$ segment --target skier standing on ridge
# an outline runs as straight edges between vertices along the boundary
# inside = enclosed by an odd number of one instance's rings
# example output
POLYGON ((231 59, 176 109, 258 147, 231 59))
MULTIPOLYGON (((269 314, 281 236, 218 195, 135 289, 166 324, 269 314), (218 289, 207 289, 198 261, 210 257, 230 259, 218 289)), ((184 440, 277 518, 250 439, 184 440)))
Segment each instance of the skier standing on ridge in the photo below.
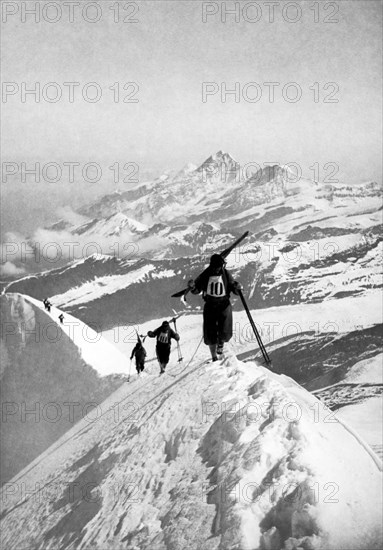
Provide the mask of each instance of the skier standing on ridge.
POLYGON ((221 355, 223 352, 224 343, 229 341, 232 336, 232 309, 230 301, 230 293, 238 294, 242 288, 240 284, 234 280, 232 276, 224 267, 226 262, 220 254, 214 254, 210 259, 210 266, 195 280, 189 280, 188 286, 193 294, 199 294, 202 290, 205 303, 203 313, 203 329, 204 343, 209 346, 213 362, 218 360, 217 354, 221 355))
POLYGON ((138 373, 139 375, 144 369, 145 365, 146 351, 142 344, 141 340, 138 335, 138 340, 135 346, 132 351, 130 358, 131 361, 135 356, 137 374, 138 373))
POLYGON ((171 340, 172 338, 177 341, 179 341, 180 337, 176 332, 172 330, 170 326, 168 321, 164 321, 161 326, 153 331, 148 331, 147 335, 152 338, 157 337, 156 348, 156 353, 157 357, 160 367, 160 374, 163 374, 168 363, 171 349, 171 340))

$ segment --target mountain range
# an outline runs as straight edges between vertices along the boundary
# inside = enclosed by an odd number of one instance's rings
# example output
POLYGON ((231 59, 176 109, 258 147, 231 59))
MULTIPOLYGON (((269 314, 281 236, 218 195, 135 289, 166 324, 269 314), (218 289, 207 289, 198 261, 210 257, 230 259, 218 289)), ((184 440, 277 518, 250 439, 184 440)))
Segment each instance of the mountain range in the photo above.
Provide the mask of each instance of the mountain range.
POLYGON ((33 498, 11 495, 3 512, 8 547, 59 548, 172 548, 290 549, 339 548, 360 550, 381 547, 376 515, 370 511, 381 505, 381 495, 374 489, 379 477, 371 464, 382 458, 381 419, 382 371, 382 183, 368 182, 357 184, 316 182, 296 176, 289 166, 272 165, 248 173, 230 155, 219 150, 199 166, 189 164, 123 192, 117 191, 79 208, 80 223, 60 220, 44 230, 59 243, 69 237, 81 250, 93 243, 92 252, 38 273, 5 282, 1 305, 12 334, 2 334, 1 346, 4 357, 2 402, 24 403, 31 394, 30 404, 69 401, 93 402, 105 412, 102 422, 91 426, 83 419, 73 427, 64 422, 43 430, 12 415, 4 433, 8 465, 2 482, 33 484, 49 487, 58 478, 62 489, 48 492, 47 502, 33 507, 33 498), (266 370, 240 301, 233 296, 234 336, 223 362, 213 368, 206 365, 207 351, 200 347, 202 298, 190 295, 185 302, 170 297, 205 268, 211 254, 223 250, 247 229, 250 236, 227 257, 227 267, 243 286, 245 297, 272 361, 272 373, 266 370), (154 348, 148 340, 149 360, 144 377, 130 379, 129 357, 138 334, 144 334, 175 313, 183 313, 178 323, 185 362, 178 366, 174 350, 168 377, 158 382, 154 348), (261 505, 217 500, 217 487, 223 479, 233 486, 236 479, 260 485, 264 496, 268 482, 292 480, 301 490, 293 505, 278 493, 261 505), (270 420, 270 413, 235 430, 231 422, 222 424, 222 402, 241 409, 254 401, 262 405, 262 397, 271 402, 295 402, 303 412, 303 419, 286 424, 282 418, 270 420), (340 483, 344 490, 334 513, 341 530, 333 528, 330 509, 309 497, 309 483, 340 483), (27 322, 37 326, 56 325, 64 335, 57 346, 35 341, 27 322), (89 503, 77 492, 72 502, 65 498, 64 490, 76 483, 82 488, 93 482, 102 489, 102 501, 89 503), (137 423, 108 424, 113 403, 131 403, 137 412, 137 423), (204 425, 198 416, 199 401, 209 402, 219 395, 220 414, 204 425), (312 421, 310 410, 319 411, 323 405, 326 419, 335 416, 338 427, 326 426, 328 420, 312 421), (142 504, 130 503, 129 471, 138 487, 142 504), (202 505, 197 494, 201 480, 209 484, 208 501, 202 505), (73 340, 69 331, 70 323, 81 325, 81 339, 73 340), (42 311, 42 299, 48 296, 53 305, 51 314, 42 311), (107 493, 116 482, 119 494, 112 502, 107 493), (43 525, 41 535, 28 535, 27 518, 35 531, 43 525), (364 464, 365 477, 358 473, 357 460, 364 464), (99 345, 88 346, 87 331, 99 345), (67 326, 58 324, 58 313, 62 312, 67 326), (354 499, 348 490, 356 479, 354 499), (24 525, 16 537, 13 525, 24 525), (336 449, 338 439, 347 451, 336 449), (326 451, 322 453, 320 442, 326 440, 326 451))

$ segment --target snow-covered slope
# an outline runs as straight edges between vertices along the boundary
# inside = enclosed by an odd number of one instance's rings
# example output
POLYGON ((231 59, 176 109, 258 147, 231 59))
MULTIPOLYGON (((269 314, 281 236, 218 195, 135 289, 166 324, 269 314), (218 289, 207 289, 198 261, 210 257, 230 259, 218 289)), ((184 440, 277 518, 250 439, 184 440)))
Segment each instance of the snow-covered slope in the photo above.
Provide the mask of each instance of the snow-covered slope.
POLYGON ((64 325, 60 325, 58 320, 59 310, 53 308, 50 315, 42 309, 42 303, 22 295, 7 294, 0 299, 2 326, 0 343, 1 353, 1 403, 2 411, 0 437, 1 451, 1 483, 5 482, 49 446, 83 416, 81 411, 90 410, 103 400, 123 382, 116 372, 126 372, 130 361, 122 354, 83 323, 65 314, 64 325))
POLYGON ((380 421, 382 420, 382 401, 381 396, 366 399, 362 388, 358 388, 359 397, 359 401, 354 404, 343 407, 337 411, 337 418, 344 421, 359 433, 363 435, 364 438, 382 461, 383 459, 382 426, 380 421))
MULTIPOLYGON (((237 550, 318 548, 332 550, 369 550, 381 548, 381 464, 373 452, 314 397, 287 377, 275 375, 253 363, 240 363, 229 350, 222 363, 211 364, 201 363, 201 349, 188 366, 176 368, 161 378, 152 375, 120 388, 98 410, 93 422, 83 420, 3 488, 2 543, 7 549, 32 548, 114 549, 126 547, 132 550, 192 549, 199 550, 230 549, 237 550)), ((197 344, 194 340, 185 351, 190 358, 197 344)))
POLYGON ((373 356, 355 363, 339 382, 316 391, 315 395, 324 403, 337 413, 337 417, 344 420, 366 439, 368 443, 375 451, 382 460, 383 458, 382 434, 383 426, 383 409, 382 405, 383 383, 383 353, 378 353, 373 356))
MULTIPOLYGON (((114 346, 104 339, 102 334, 93 329, 97 327, 92 328, 73 316, 53 306, 47 315, 58 324, 59 327, 81 351, 81 355, 84 361, 98 372, 102 376, 121 373, 126 375, 127 371, 127 361, 125 356, 114 346), (58 321, 59 314, 64 314, 64 319, 62 324, 58 321)), ((40 301, 28 296, 22 296, 27 301, 43 310, 44 305, 40 301)))

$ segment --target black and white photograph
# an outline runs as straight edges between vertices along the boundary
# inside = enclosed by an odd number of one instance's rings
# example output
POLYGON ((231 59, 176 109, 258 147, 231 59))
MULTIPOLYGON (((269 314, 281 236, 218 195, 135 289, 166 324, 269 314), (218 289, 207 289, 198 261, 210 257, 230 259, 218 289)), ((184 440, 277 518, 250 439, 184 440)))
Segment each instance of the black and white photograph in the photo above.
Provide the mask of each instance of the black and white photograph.
POLYGON ((1 120, 0 399, 0 550, 381 550, 383 546, 383 363, 382 0, 1 0, 1 120))

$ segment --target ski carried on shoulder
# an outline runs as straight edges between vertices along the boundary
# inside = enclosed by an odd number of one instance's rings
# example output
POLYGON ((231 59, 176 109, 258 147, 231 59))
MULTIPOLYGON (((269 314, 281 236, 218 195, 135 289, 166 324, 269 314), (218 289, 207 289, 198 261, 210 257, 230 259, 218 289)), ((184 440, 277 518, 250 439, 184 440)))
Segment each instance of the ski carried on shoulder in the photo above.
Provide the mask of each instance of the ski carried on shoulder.
MULTIPOLYGON (((255 324, 248 306, 245 299, 242 290, 238 289, 238 294, 242 303, 256 338, 259 347, 264 359, 266 367, 272 370, 272 365, 271 360, 264 345, 258 330, 255 324)), ((219 254, 222 258, 226 258, 234 248, 248 236, 249 232, 250 231, 246 231, 242 236, 237 239, 234 243, 220 253, 219 254)), ((191 291, 189 286, 182 290, 173 294, 172 293, 172 297, 179 297, 186 304, 185 296, 191 291)), ((201 276, 210 268, 206 268, 200 276, 201 276)), ((179 350, 179 355, 182 361, 182 358, 179 350)))
MULTIPOLYGON (((241 242, 248 236, 249 232, 250 231, 246 231, 242 236, 237 239, 234 243, 227 248, 218 254, 223 258, 226 258, 237 245, 241 242)), ((180 298, 184 300, 186 295, 189 293, 190 289, 191 288, 187 287, 182 290, 171 295, 171 297, 176 297, 180 298)))
MULTIPOLYGON (((177 319, 183 315, 183 312, 177 314, 175 310, 173 310, 173 311, 175 315, 169 322, 174 324, 174 329, 176 333, 178 332, 176 323, 177 319)), ((183 358, 179 341, 177 339, 177 347, 178 357, 178 361, 180 364, 183 360, 183 358)))
POLYGON ((183 315, 184 315, 185 312, 181 312, 177 313, 173 308, 174 316, 174 317, 169 320, 169 324, 173 323, 175 324, 178 319, 183 315))

